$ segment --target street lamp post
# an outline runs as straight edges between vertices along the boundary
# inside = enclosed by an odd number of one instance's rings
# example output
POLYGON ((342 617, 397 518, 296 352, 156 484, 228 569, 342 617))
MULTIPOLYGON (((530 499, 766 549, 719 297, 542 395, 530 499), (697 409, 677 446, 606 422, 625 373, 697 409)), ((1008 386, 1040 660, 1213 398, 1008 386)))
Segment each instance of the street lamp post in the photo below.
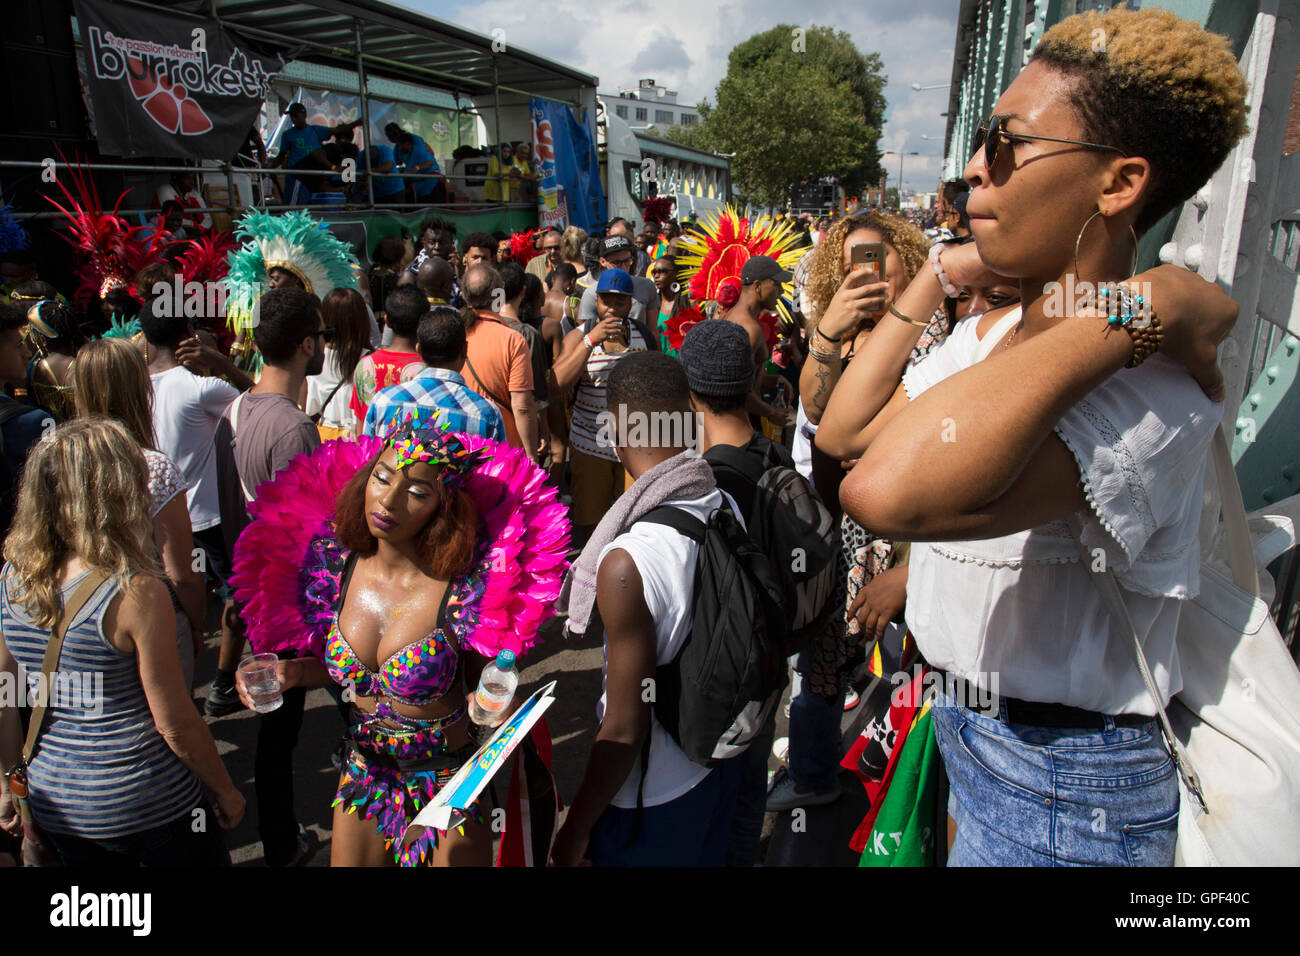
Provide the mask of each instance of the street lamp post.
POLYGON ((916 83, 912 83, 911 88, 915 91, 925 91, 948 88, 952 85, 950 83, 930 85, 923 85, 916 83))
MULTIPOLYGON (((909 155, 914 156, 921 155, 916 151, 910 151, 906 152, 898 151, 885 151, 881 156, 890 155, 897 155, 899 158, 899 167, 898 186, 897 186, 900 210, 901 210, 902 196, 903 170, 904 157, 909 155)), ((886 172, 886 189, 887 187, 887 170, 886 172)))

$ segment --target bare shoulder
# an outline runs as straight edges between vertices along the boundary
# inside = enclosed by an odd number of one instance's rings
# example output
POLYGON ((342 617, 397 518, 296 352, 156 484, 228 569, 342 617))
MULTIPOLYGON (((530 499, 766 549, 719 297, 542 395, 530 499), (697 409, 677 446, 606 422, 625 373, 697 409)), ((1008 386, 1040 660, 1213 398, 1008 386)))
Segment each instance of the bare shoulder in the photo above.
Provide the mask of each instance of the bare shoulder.
POLYGON ((607 585, 622 591, 633 587, 639 590, 641 586, 641 577, 637 566, 630 553, 622 548, 614 548, 608 552, 600 563, 597 574, 598 590, 607 585))
POLYGON ((134 635, 151 633, 150 623, 163 608, 171 609, 171 600, 165 585, 158 578, 146 573, 135 573, 127 584, 111 601, 105 611, 102 623, 103 630, 115 647, 124 652, 130 652, 135 645, 134 635))
POLYGON ((632 555, 624 549, 614 547, 601 562, 597 574, 597 604, 608 635, 620 635, 642 631, 648 623, 653 631, 653 619, 647 606, 643 580, 632 555))
POLYGON ((148 615, 161 604, 170 605, 170 595, 164 583, 157 577, 148 573, 136 573, 129 580, 122 592, 121 612, 125 614, 138 615, 148 615))

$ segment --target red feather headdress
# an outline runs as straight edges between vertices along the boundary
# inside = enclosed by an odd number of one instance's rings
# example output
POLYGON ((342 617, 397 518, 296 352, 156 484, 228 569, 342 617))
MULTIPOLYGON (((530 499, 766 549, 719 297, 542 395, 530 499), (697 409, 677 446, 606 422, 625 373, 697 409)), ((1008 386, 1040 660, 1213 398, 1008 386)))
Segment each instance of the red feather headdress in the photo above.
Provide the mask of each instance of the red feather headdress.
POLYGON ((644 200, 641 205, 643 219, 648 222, 653 221, 662 224, 668 221, 671 217, 672 209, 675 204, 675 198, 663 196, 656 196, 644 200))
POLYGON ((111 213, 104 211, 95 183, 79 163, 69 163, 62 155, 64 172, 54 180, 68 202, 66 207, 47 196, 48 201, 68 219, 71 235, 64 237, 77 253, 78 263, 76 273, 79 283, 73 300, 81 305, 97 295, 102 298, 115 289, 125 289, 135 298, 135 275, 145 266, 161 259, 172 242, 170 234, 147 226, 131 226, 118 212, 129 189, 120 194, 111 213), (72 182, 75 192, 65 184, 65 179, 72 182))
POLYGON ((225 278, 229 268, 228 254, 239 246, 232 234, 223 232, 208 232, 197 238, 184 241, 182 245, 185 251, 178 258, 178 268, 185 281, 205 283, 219 281, 225 278))
MULTIPOLYGON (((806 250, 794 247, 798 234, 790 222, 777 221, 765 216, 752 220, 740 216, 736 209, 727 205, 720 216, 706 218, 701 225, 702 232, 689 231, 679 239, 677 259, 680 281, 687 282, 691 301, 701 305, 718 302, 721 285, 739 285, 740 273, 746 261, 753 255, 768 255, 790 272, 806 250)), ((783 303, 778 307, 784 312, 788 307, 783 303)))
POLYGON ((680 310, 668 319, 664 326, 665 336, 669 348, 679 352, 686 333, 697 324, 708 319, 698 309, 692 308, 680 310))
POLYGON ((528 262, 539 254, 534 242, 536 230, 531 228, 525 232, 512 234, 509 240, 509 258, 522 268, 526 268, 528 262))

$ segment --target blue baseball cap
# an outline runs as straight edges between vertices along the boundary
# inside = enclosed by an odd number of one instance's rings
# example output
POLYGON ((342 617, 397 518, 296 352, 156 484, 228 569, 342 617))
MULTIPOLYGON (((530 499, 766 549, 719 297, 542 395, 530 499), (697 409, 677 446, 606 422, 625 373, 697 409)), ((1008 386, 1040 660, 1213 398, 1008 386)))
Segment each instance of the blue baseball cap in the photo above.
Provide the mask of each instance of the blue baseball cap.
POLYGON ((632 279, 628 272, 622 269, 612 268, 606 268, 601 274, 598 280, 596 289, 597 293, 610 292, 632 296, 634 288, 632 279))

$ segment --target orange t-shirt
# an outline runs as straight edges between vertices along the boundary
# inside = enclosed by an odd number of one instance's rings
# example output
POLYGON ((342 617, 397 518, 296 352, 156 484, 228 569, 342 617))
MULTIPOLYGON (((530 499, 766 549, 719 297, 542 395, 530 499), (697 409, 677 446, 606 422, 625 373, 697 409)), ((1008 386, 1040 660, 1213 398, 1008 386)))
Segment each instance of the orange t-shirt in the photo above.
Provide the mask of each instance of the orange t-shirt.
POLYGON ((479 319, 468 333, 468 359, 461 373, 469 387, 496 404, 503 418, 509 443, 522 448, 522 442, 510 403, 511 393, 533 391, 533 378, 529 351, 522 334, 503 325, 497 314, 487 310, 476 310, 479 319))

